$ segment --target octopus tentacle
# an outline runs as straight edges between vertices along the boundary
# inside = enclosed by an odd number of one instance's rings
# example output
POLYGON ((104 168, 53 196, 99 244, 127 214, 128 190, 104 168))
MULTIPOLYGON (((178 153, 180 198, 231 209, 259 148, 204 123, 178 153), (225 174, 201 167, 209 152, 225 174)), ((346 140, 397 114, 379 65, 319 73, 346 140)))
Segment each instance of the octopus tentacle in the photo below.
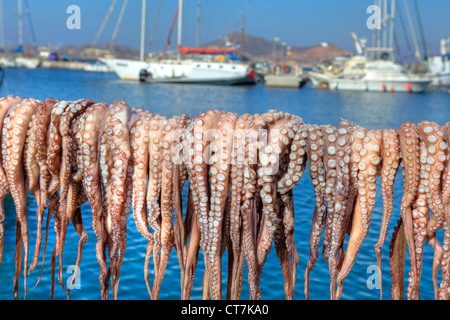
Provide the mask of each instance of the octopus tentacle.
POLYGON ((133 150, 132 154, 133 176, 133 216, 135 220, 138 231, 149 241, 153 241, 153 235, 150 230, 147 221, 147 205, 145 200, 147 191, 148 159, 148 155, 149 137, 148 132, 150 129, 150 122, 151 118, 146 116, 141 116, 141 117, 130 130, 130 143, 133 150))
POLYGON ((81 123, 80 131, 76 136, 80 156, 77 161, 78 167, 82 174, 81 180, 87 195, 92 212, 92 227, 97 238, 96 249, 96 257, 100 267, 99 282, 101 286, 101 295, 104 296, 105 290, 104 285, 107 272, 107 267, 105 257, 105 247, 106 237, 104 228, 102 204, 101 182, 98 147, 99 143, 99 135, 101 122, 108 109, 108 105, 103 102, 88 106, 80 119, 81 123))
POLYGON ((404 284, 404 274, 406 251, 406 241, 403 221, 401 217, 398 221, 397 225, 394 229, 394 232, 391 239, 390 250, 390 258, 389 258, 392 281, 391 296, 393 300, 403 300, 404 284))
POLYGON ((403 176, 404 192, 402 199, 400 211, 403 223, 406 240, 411 263, 411 269, 410 274, 413 278, 412 282, 415 282, 414 277, 416 273, 416 254, 414 248, 414 229, 410 208, 417 194, 419 182, 420 169, 419 138, 418 128, 413 123, 405 122, 397 131, 400 143, 400 150, 402 158, 401 164, 403 168, 402 172, 403 176))
MULTIPOLYGON (((325 234, 331 229, 331 236, 328 243, 324 242, 323 253, 324 259, 328 259, 330 274, 330 298, 334 299, 336 284, 336 275, 338 271, 336 258, 341 247, 343 239, 342 235, 347 227, 346 223, 348 208, 348 203, 350 200, 348 195, 353 193, 350 182, 350 163, 352 136, 350 132, 353 124, 345 120, 341 119, 337 130, 336 145, 335 144, 337 158, 336 161, 336 177, 337 183, 335 187, 334 210, 333 219, 327 219, 325 234)), ((343 252, 339 252, 341 257, 343 252)))
MULTIPOLYGON (((77 117, 85 111, 93 102, 88 99, 82 99, 69 104, 62 114, 60 121, 60 134, 62 142, 62 154, 59 177, 60 193, 60 203, 59 207, 61 220, 60 249, 59 255, 60 259, 60 264, 59 275, 61 285, 62 283, 63 252, 65 244, 65 239, 69 220, 72 220, 76 210, 76 207, 68 208, 67 204, 69 204, 68 195, 69 189, 72 188, 72 192, 76 194, 81 186, 81 182, 78 186, 73 186, 74 182, 72 177, 73 169, 76 165, 77 158, 76 157, 77 146, 74 137, 76 134, 72 128, 72 124, 76 124, 77 117)), ((76 200, 73 198, 72 202, 76 200)))
MULTIPOLYGON (((441 177, 445 167, 444 163, 446 160, 445 149, 446 151, 446 143, 444 142, 443 133, 435 122, 423 121, 418 126, 420 138, 424 143, 427 151, 426 159, 425 172, 423 172, 424 178, 427 181, 424 189, 426 193, 428 206, 432 213, 432 217, 427 224, 427 240, 434 249, 435 253, 433 263, 434 268, 433 277, 433 282, 435 286, 435 293, 437 290, 436 286, 437 282, 436 278, 437 274, 436 265, 440 265, 443 253, 442 250, 447 251, 447 246, 439 246, 435 232, 443 226, 446 217, 442 197, 442 186, 441 177)), ((413 269, 413 282, 417 282, 414 278, 417 274, 417 270, 413 269)), ((444 239, 445 237, 445 230, 444 231, 444 239)))
POLYGON ((446 158, 444 151, 447 148, 443 138, 443 133, 435 122, 423 121, 418 125, 420 136, 427 149, 427 159, 426 174, 429 186, 424 189, 427 193, 428 205, 436 219, 436 223, 430 224, 428 225, 427 229, 428 236, 431 237, 442 225, 445 219, 444 206, 442 200, 441 187, 441 176, 444 169, 444 162, 446 158))
POLYGON ((209 178, 210 184, 209 188, 210 192, 210 206, 209 213, 208 224, 206 224, 208 240, 206 244, 205 257, 209 262, 206 269, 209 281, 209 289, 212 299, 217 300, 222 298, 221 281, 221 257, 222 255, 220 246, 223 232, 222 228, 224 216, 224 210, 228 194, 228 184, 231 160, 231 156, 233 136, 237 115, 233 113, 223 113, 218 122, 217 131, 214 135, 214 142, 211 147, 212 153, 210 159, 209 178))
MULTIPOLYGON (((119 259, 118 252, 121 248, 122 231, 120 219, 123 214, 125 207, 126 192, 125 187, 128 168, 128 162, 131 156, 128 121, 129 122, 131 115, 131 110, 124 100, 114 102, 110 105, 102 124, 100 147, 100 163, 104 196, 103 203, 105 229, 107 236, 107 246, 109 251, 111 275, 117 274, 117 267, 119 263, 119 259)), ((107 276, 105 286, 109 281, 107 276)), ((107 296, 107 292, 105 292, 105 297, 107 296)), ((118 298, 115 295, 114 299, 118 298)))
POLYGON ((315 198, 315 203, 310 236, 310 249, 307 267, 304 274, 305 283, 304 284, 304 291, 306 299, 309 300, 309 276, 318 258, 318 247, 324 225, 326 212, 325 199, 325 182, 323 162, 324 148, 323 134, 318 125, 311 125, 304 132, 307 136, 307 147, 306 151, 309 163, 310 178, 314 188, 315 198))
POLYGON ((258 130, 252 118, 248 126, 244 131, 246 144, 245 147, 245 154, 243 172, 244 179, 243 198, 243 202, 240 208, 240 214, 242 218, 242 229, 243 231, 242 240, 247 267, 249 291, 252 300, 261 298, 257 275, 258 269, 256 250, 257 242, 257 229, 256 231, 257 219, 256 215, 257 206, 256 199, 258 196, 256 192, 257 185, 256 184, 257 172, 256 174, 257 156, 258 130))
POLYGON ((281 172, 284 173, 277 183, 277 191, 279 195, 280 207, 278 211, 280 223, 275 235, 275 240, 276 251, 283 269, 284 279, 285 296, 287 300, 292 300, 295 288, 296 280, 297 266, 299 262, 299 257, 294 239, 294 227, 295 223, 294 216, 294 209, 292 188, 296 186, 304 172, 306 163, 305 158, 306 152, 304 148, 306 141, 301 139, 301 133, 303 122, 300 117, 292 117, 293 125, 290 134, 291 141, 289 152, 286 147, 280 166, 281 172))
MULTIPOLYGON (((191 234, 191 241, 189 245, 186 269, 187 270, 192 270, 193 258, 198 249, 195 246, 195 241, 199 241, 200 247, 204 253, 205 263, 206 270, 211 270, 206 252, 206 239, 208 228, 208 219, 206 218, 209 211, 208 197, 209 187, 207 183, 208 179, 208 173, 207 166, 210 161, 210 153, 204 154, 209 146, 216 127, 220 119, 221 112, 217 110, 202 113, 194 119, 188 128, 187 139, 189 143, 186 147, 188 159, 187 164, 191 189, 191 193, 195 217, 194 221, 198 222, 193 227, 199 227, 200 239, 194 238, 193 240, 191 234)), ((190 277, 190 271, 185 274, 185 285, 190 285, 190 281, 186 277, 190 277)), ((185 294, 189 288, 185 288, 185 294)))
MULTIPOLYGON (((3 161, 4 154, 2 149, 2 153, 0 155, 0 161, 2 164, 0 167, 0 266, 1 264, 3 255, 4 237, 4 227, 5 213, 3 203, 4 199, 10 190, 8 182, 5 171, 3 167, 3 161)), ((11 108, 15 108, 21 101, 21 97, 14 97, 10 95, 5 98, 0 98, 0 129, 2 129, 0 132, 3 132, 3 128, 4 120, 8 113, 11 108)), ((0 137, 0 142, 3 147, 2 137, 0 137)))
MULTIPOLYGON (((267 145, 259 147, 259 158, 261 166, 258 170, 258 184, 261 189, 259 193, 262 203, 262 214, 259 233, 257 243, 258 276, 261 276, 263 267, 268 254, 271 249, 272 242, 279 225, 282 221, 279 217, 277 204, 279 196, 277 192, 277 182, 284 171, 280 168, 286 164, 285 160, 289 153, 291 143, 295 135, 294 129, 294 124, 298 126, 297 119, 292 119, 287 113, 269 127, 267 141, 267 145)), ((284 281, 290 283, 289 278, 284 281)), ((290 288, 287 296, 290 296, 290 288)))
POLYGON ((387 232, 389 225, 389 223, 393 208, 394 192, 394 184, 395 176, 398 170, 400 161, 399 150, 399 142, 397 132, 393 129, 388 129, 383 131, 383 151, 382 153, 383 159, 381 171, 382 180, 381 184, 382 188, 383 209, 379 240, 375 245, 379 278, 380 290, 380 301, 382 298, 382 278, 381 255, 381 249, 386 239, 387 232))
POLYGON ((239 300, 242 284, 242 278, 244 258, 242 231, 242 226, 241 207, 243 202, 244 190, 244 163, 246 159, 246 142, 247 142, 245 130, 248 129, 253 120, 253 116, 249 114, 245 114, 240 117, 236 121, 233 139, 233 147, 230 173, 231 177, 231 202, 229 212, 231 249, 228 258, 232 260, 229 272, 229 277, 228 282, 229 290, 227 290, 227 299, 239 300))
MULTIPOLYGON (((159 200, 161 195, 162 181, 163 140, 164 134, 164 128, 167 124, 168 118, 156 115, 150 120, 150 135, 148 151, 149 153, 149 166, 148 181, 147 204, 149 210, 148 217, 148 222, 154 231, 153 236, 154 238, 152 248, 153 252, 154 268, 155 273, 154 278, 153 291, 158 290, 157 288, 160 276, 159 276, 161 241, 161 208, 159 200)), ((156 298, 155 294, 153 294, 152 299, 156 298)))
MULTIPOLYGON (((165 273, 171 250, 174 245, 174 240, 173 217, 172 211, 174 207, 174 182, 173 177, 177 174, 175 170, 175 166, 173 161, 172 148, 177 141, 176 131, 171 131, 178 126, 179 118, 177 117, 172 117, 162 129, 162 143, 161 143, 163 150, 162 154, 161 179, 161 250, 158 274, 158 277, 155 281, 153 292, 153 299, 158 299, 161 284, 165 273)), ((155 165, 155 161, 154 159, 152 165, 155 165)))
POLYGON ((363 241, 367 235, 370 226, 371 216, 375 205, 376 187, 376 180, 377 168, 381 161, 382 132, 380 130, 364 132, 365 131, 357 129, 356 135, 364 136, 363 141, 364 143, 359 152, 361 158, 358 164, 358 192, 355 204, 349 241, 342 265, 337 277, 337 282, 338 286, 335 299, 339 299, 342 293, 343 285, 344 280, 350 271, 356 259, 356 257, 363 241))
MULTIPOLYGON (((27 133, 28 125, 40 102, 39 100, 31 99, 24 99, 21 103, 8 111, 3 123, 4 127, 2 139, 2 147, 4 152, 3 165, 15 205, 16 209, 16 213, 17 225, 20 226, 20 237, 24 247, 24 291, 25 289, 24 299, 26 298, 27 286, 28 253, 29 249, 28 226, 26 208, 27 193, 24 178, 24 171, 22 162, 23 156, 23 151, 27 133)), ((17 292, 13 292, 16 299, 18 297, 17 292)))
MULTIPOLYGON (((40 201, 37 201, 38 205, 37 219, 38 221, 36 241, 34 256, 28 272, 29 274, 37 267, 42 239, 42 227, 44 211, 47 205, 48 191, 48 185, 50 176, 48 171, 47 160, 47 132, 51 117, 51 113, 53 108, 58 102, 52 98, 50 98, 45 100, 43 104, 39 105, 36 114, 36 125, 32 131, 34 138, 34 146, 36 149, 35 157, 37 164, 37 168, 39 171, 34 177, 34 179, 29 178, 29 182, 33 181, 33 187, 39 194, 40 201)), ((46 230, 46 234, 48 234, 48 227, 46 230)), ((46 248, 45 246, 44 253, 44 257, 46 248)))
POLYGON ((325 194, 326 208, 327 212, 326 215, 325 228, 323 242, 323 257, 326 263, 328 262, 330 243, 332 235, 332 227, 334 218, 336 193, 337 178, 337 165, 338 157, 336 153, 337 141, 337 131, 335 127, 329 125, 327 126, 322 126, 321 128, 324 135, 323 139, 325 144, 323 161, 326 175, 325 177, 326 185, 325 194))
POLYGON ((83 224, 82 221, 80 206, 88 199, 83 195, 82 184, 81 180, 80 182, 74 182, 70 184, 67 196, 66 217, 71 220, 79 237, 78 250, 77 257, 75 265, 75 270, 73 275, 71 284, 67 287, 67 297, 69 300, 71 287, 74 285, 81 261, 82 255, 82 250, 84 245, 88 240, 88 236, 83 224))
POLYGON ((174 232, 174 244, 180 267, 180 280, 181 288, 184 288, 185 267, 187 248, 185 238, 187 231, 183 222, 183 218, 182 197, 181 193, 187 178, 187 173, 185 165, 183 162, 183 140, 186 136, 186 128, 191 120, 187 114, 184 114, 179 117, 177 127, 172 130, 172 134, 174 139, 171 148, 172 161, 174 166, 173 182, 173 205, 175 213, 174 232))
POLYGON ((416 255, 416 274, 408 284, 407 295, 408 300, 418 300, 420 296, 419 287, 421 275, 423 254, 424 240, 426 239, 427 231, 427 225, 429 213, 429 208, 427 204, 427 198, 425 188, 427 183, 425 177, 426 177, 427 149, 424 142, 420 141, 420 183, 418 189, 416 198, 413 204, 409 210, 412 210, 412 216, 414 232, 414 248, 416 255))

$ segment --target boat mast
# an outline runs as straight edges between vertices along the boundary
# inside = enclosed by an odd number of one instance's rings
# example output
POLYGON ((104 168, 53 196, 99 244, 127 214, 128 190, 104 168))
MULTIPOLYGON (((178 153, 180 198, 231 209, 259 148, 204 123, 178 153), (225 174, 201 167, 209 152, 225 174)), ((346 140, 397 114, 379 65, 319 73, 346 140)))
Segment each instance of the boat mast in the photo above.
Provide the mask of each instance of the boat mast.
MULTIPOLYGON (((177 42, 177 46, 181 46, 182 36, 182 18, 183 4, 183 0, 179 0, 178 9, 178 29, 177 42)), ((181 58, 180 52, 178 50, 178 55, 177 57, 179 61, 181 58)))
MULTIPOLYGON (((373 28, 372 33, 372 48, 375 48, 377 44, 377 29, 375 28, 373 28)), ((374 5, 377 5, 377 0, 375 0, 374 3, 374 5)))
POLYGON ((3 0, 0 0, 0 47, 4 48, 5 47, 4 30, 4 17, 3 4, 3 0))
POLYGON ((395 50, 393 49, 394 47, 394 32, 395 20, 395 16, 396 0, 392 0, 391 6, 390 19, 390 28, 389 43, 389 47, 392 48, 392 60, 395 61, 395 50))
POLYGON ((153 41, 154 36, 155 34, 158 21, 160 13, 162 2, 164 0, 159 0, 158 7, 156 13, 156 15, 152 29, 150 39, 148 44, 148 48, 149 52, 151 52, 151 48, 153 41))
POLYGON ((387 47, 387 31, 388 13, 388 0, 384 0, 383 7, 383 19, 382 17, 383 30, 382 45, 384 48, 387 47))
POLYGON ((422 60, 420 50, 415 32, 410 13, 408 5, 407 0, 402 1, 404 2, 405 9, 407 16, 409 25, 413 40, 415 49, 415 55, 418 59, 419 61, 422 60))
MULTIPOLYGON (((377 33, 376 39, 377 45, 376 45, 378 49, 382 47, 381 39, 382 37, 381 30, 378 30, 377 33)), ((381 0, 376 0, 377 4, 376 4, 380 9, 380 13, 381 11, 381 4, 382 4, 381 0)))
POLYGON ((93 47, 96 44, 104 29, 104 28, 109 20, 110 17, 116 4, 117 0, 113 0, 113 1, 102 23, 92 44, 93 47))
POLYGON ((424 59, 427 60, 428 58, 428 52, 427 48, 424 34, 419 9, 417 4, 417 0, 414 1, 414 2, 417 19, 419 26, 419 30, 421 35, 421 39, 424 52, 424 59))
POLYGON ((199 47, 200 45, 200 33, 201 15, 201 0, 198 0, 197 5, 197 18, 196 35, 196 47, 199 47))
POLYGON ((19 41, 19 45, 22 45, 23 43, 23 29, 22 12, 22 0, 18 0, 18 23, 19 41))
POLYGON ((245 16, 246 15, 242 14, 241 21, 241 34, 240 53, 242 56, 244 51, 245 37, 245 16))
POLYGON ((140 60, 142 61, 144 60, 144 56, 145 38, 145 28, 146 10, 146 0, 142 0, 142 4, 141 21, 141 34, 140 53, 140 60))
POLYGON ((117 35, 118 30, 122 20, 123 16, 124 15, 128 0, 124 0, 116 25, 113 33, 112 38, 109 45, 109 50, 113 50, 112 49, 114 45, 115 39, 117 35))

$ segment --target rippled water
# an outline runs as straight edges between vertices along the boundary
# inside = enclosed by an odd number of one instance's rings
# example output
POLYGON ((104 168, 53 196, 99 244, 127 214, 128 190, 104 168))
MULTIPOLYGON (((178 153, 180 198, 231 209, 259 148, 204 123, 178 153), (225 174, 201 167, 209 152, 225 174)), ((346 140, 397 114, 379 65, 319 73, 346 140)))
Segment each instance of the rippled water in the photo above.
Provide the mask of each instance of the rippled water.
MULTIPOLYGON (((187 113, 192 117, 207 109, 218 108, 239 113, 261 113, 269 109, 274 108, 299 115, 308 123, 338 125, 339 117, 351 120, 369 129, 396 128, 405 121, 419 122, 426 119, 435 121, 441 124, 450 120, 450 94, 444 90, 432 90, 423 94, 340 92, 320 91, 307 86, 299 90, 267 89, 262 85, 235 87, 186 85, 164 85, 121 82, 114 74, 107 74, 60 70, 30 70, 8 69, 1 95, 11 94, 42 99, 49 97, 70 100, 89 98, 97 102, 103 100, 108 102, 124 99, 132 106, 140 107, 167 116, 187 113)), ((370 286, 376 259, 374 246, 378 239, 382 209, 380 193, 380 181, 378 177, 377 201, 369 233, 361 248, 353 268, 344 283, 343 299, 379 299, 379 290, 370 286)), ((128 224, 128 244, 119 287, 119 299, 148 299, 143 273, 146 242, 136 229, 134 221, 131 215, 128 224)), ((309 252, 309 238, 314 200, 313 188, 306 172, 299 184, 294 191, 296 220, 295 229, 295 239, 300 256, 294 299, 304 299, 303 286, 303 276, 309 252)), ((100 299, 98 278, 99 270, 94 249, 96 238, 90 223, 91 211, 87 203, 82 206, 84 223, 90 239, 84 248, 80 271, 80 289, 72 289, 71 299, 100 299)), ((5 226, 5 247, 0 274, 0 299, 13 299, 15 216, 13 199, 9 195, 5 200, 6 217, 5 226)), ((283 278, 278 258, 273 248, 265 265, 261 282, 262 299, 284 299, 283 278)), ((400 171, 396 176, 394 209, 388 233, 388 239, 382 249, 383 259, 383 299, 390 299, 389 240, 399 216, 402 184, 400 171)), ((311 299, 329 299, 329 276, 328 265, 320 257, 311 275, 310 290, 311 299)), ((178 261, 173 250, 160 293, 160 299, 180 299, 180 278, 178 261)), ((35 289, 28 292, 28 299, 50 299, 50 258, 54 243, 54 232, 51 228, 44 271, 41 281, 35 289)), ((78 238, 73 226, 69 225, 64 255, 64 282, 71 276, 70 265, 75 264, 78 238)), ((433 290, 431 278, 432 249, 427 245, 424 254, 424 264, 421 288, 421 299, 433 299, 433 290)), ((27 205, 29 224, 30 244, 34 244, 36 233, 36 204, 31 193, 27 205)), ((202 299, 203 259, 200 255, 191 299, 202 299)), ((40 270, 35 270, 28 278, 28 288, 33 287, 40 270)), ((57 283, 55 290, 55 299, 66 299, 65 293, 57 283)), ((248 298, 248 288, 245 274, 242 298, 248 298)), ((19 292, 23 297, 23 280, 21 276, 19 292)), ((226 253, 222 264, 226 271, 226 253)), ((33 254, 34 246, 30 246, 30 258, 33 254)), ((406 260, 406 273, 410 263, 406 260)), ((224 285, 227 279, 224 271, 224 285)), ((53 220, 49 226, 53 229, 53 220)))

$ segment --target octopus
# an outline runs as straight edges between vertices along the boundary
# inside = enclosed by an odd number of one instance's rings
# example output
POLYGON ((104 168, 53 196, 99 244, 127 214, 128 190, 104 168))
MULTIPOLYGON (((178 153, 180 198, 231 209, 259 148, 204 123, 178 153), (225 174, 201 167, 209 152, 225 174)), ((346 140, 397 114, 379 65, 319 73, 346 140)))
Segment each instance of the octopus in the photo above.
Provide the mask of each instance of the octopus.
MULTIPOLYGON (((129 129, 139 118, 139 114, 132 112, 125 100, 115 102, 110 105, 101 125, 99 146, 100 150, 100 156, 99 160, 101 172, 103 191, 103 218, 105 226, 106 244, 110 260, 110 265, 105 281, 108 288, 110 276, 112 279, 113 298, 117 300, 118 294, 118 287, 120 279, 120 272, 126 248, 126 222, 131 208, 132 192, 132 167, 128 165, 131 157, 131 150, 129 134, 129 129)), ((106 291, 104 297, 108 296, 106 291)))
POLYGON ((353 155, 351 161, 358 162, 357 185, 357 193, 352 214, 351 229, 347 247, 340 270, 337 276, 337 290, 335 295, 335 299, 339 299, 342 293, 344 280, 350 271, 356 259, 358 252, 361 247, 363 241, 367 235, 370 225, 372 213, 375 205, 376 189, 376 179, 377 169, 381 162, 382 130, 372 130, 368 131, 361 128, 354 129, 355 141, 363 140, 363 144, 357 142, 354 147, 359 154, 353 155))
POLYGON ((96 248, 96 257, 100 267, 99 281, 101 286, 101 297, 105 299, 107 290, 105 286, 107 274, 107 265, 105 253, 106 243, 106 237, 105 224, 102 203, 102 191, 98 149, 100 125, 104 116, 108 109, 108 104, 104 102, 100 102, 89 106, 85 111, 80 118, 80 127, 78 132, 75 136, 77 147, 77 171, 73 175, 73 181, 81 181, 89 202, 92 212, 92 227, 97 238, 96 248))
MULTIPOLYGON (((47 206, 49 174, 48 170, 46 153, 47 151, 46 139, 48 127, 51 119, 51 114, 54 107, 58 102, 52 98, 48 98, 44 102, 38 106, 36 114, 32 116, 32 119, 28 130, 26 143, 24 151, 25 157, 25 169, 27 176, 27 187, 35 197, 38 206, 37 215, 37 232, 34 256, 28 272, 30 274, 37 266, 41 248, 42 238, 43 217, 47 206)), ((46 244, 48 237, 48 224, 53 212, 54 205, 50 205, 47 219, 46 238, 46 244)), ((44 266, 46 246, 45 246, 42 267, 44 266)))
POLYGON ((394 129, 387 129, 383 131, 382 165, 381 170, 382 183, 381 181, 381 189, 383 205, 383 209, 379 240, 375 245, 375 249, 379 276, 380 296, 381 301, 383 296, 382 283, 382 268, 381 249, 386 239, 389 224, 393 209, 394 193, 394 182, 400 163, 400 152, 398 134, 394 129))
POLYGON ((34 99, 25 99, 11 107, 8 111, 3 121, 2 140, 3 166, 16 209, 16 256, 15 254, 16 269, 14 279, 14 298, 18 300, 18 280, 21 269, 22 257, 22 243, 24 248, 24 255, 23 259, 24 269, 24 299, 26 298, 27 290, 27 275, 29 252, 29 248, 28 225, 26 208, 27 194, 26 184, 24 179, 25 171, 22 164, 24 154, 23 154, 28 127, 32 117, 41 101, 34 99))
MULTIPOLYGON (((449 160, 450 122, 440 126, 433 121, 405 122, 397 129, 366 129, 348 120, 340 119, 338 127, 305 123, 301 117, 272 109, 262 114, 238 114, 221 110, 209 110, 191 118, 186 114, 167 117, 128 105, 126 101, 96 102, 89 99, 65 101, 50 98, 43 101, 10 96, 0 100, 1 140, 0 201, 10 192, 15 205, 16 221, 15 273, 13 281, 13 298, 18 299, 18 287, 23 259, 24 299, 28 292, 27 276, 38 267, 43 239, 44 215, 48 208, 41 272, 37 284, 43 273, 49 233, 55 232, 55 242, 51 259, 51 298, 55 297, 55 273, 69 300, 76 274, 71 283, 63 284, 63 254, 70 221, 79 237, 75 266, 79 267, 88 237, 83 220, 89 217, 96 238, 95 253, 99 267, 100 298, 107 300, 111 289, 113 299, 118 299, 119 284, 127 247, 128 217, 132 211, 134 224, 146 245, 143 274, 149 296, 153 301, 159 298, 172 249, 176 252, 180 273, 181 299, 190 299, 200 255, 204 260, 203 299, 221 300, 224 291, 226 299, 239 300, 242 294, 246 264, 249 299, 262 299, 260 285, 264 268, 273 245, 282 270, 284 295, 287 300, 294 300, 299 254, 295 239, 295 190, 307 168, 314 191, 314 208, 309 236, 309 252, 304 278, 305 299, 309 299, 310 275, 321 254, 330 271, 330 299, 340 300, 344 281, 356 263, 356 258, 368 233, 375 207, 377 176, 381 177, 382 214, 378 240, 375 249, 382 300, 382 252, 391 218, 396 214, 394 204, 394 181, 400 166, 403 176, 403 190, 398 221, 390 241, 389 263, 392 280, 391 299, 403 299, 405 286, 407 300, 419 300, 425 242, 434 249, 432 272, 435 299, 450 299, 450 256, 449 252, 450 190, 449 160), (30 191, 37 204, 36 242, 33 256, 29 265, 29 241, 26 203, 30 191), (88 201, 92 215, 82 217, 81 206, 88 201), (404 280, 406 255, 410 260, 407 285, 404 280), (225 253, 228 261, 225 282, 222 261, 225 253), (183 190, 187 182, 187 202, 183 203, 183 190), (443 277, 439 286, 437 278, 440 269, 443 277), (439 240, 437 232, 443 228, 443 238, 439 240), (48 227, 53 217, 54 232, 48 227), (148 271, 153 258, 153 272, 148 271), (56 272, 56 257, 60 266, 56 272)), ((5 210, 0 204, 0 264, 3 251, 5 210)))
MULTIPOLYGON (((0 225, 0 266, 1 264, 3 255, 4 239, 4 227, 5 213, 3 203, 4 198, 9 194, 10 190, 4 167, 3 168, 3 164, 0 170, 0 225)), ((3 124, 6 117, 10 109, 17 107, 17 105, 21 103, 21 98, 10 95, 4 99, 4 97, 0 99, 0 125, 3 129, 3 124)), ((0 156, 0 159, 3 159, 3 141, 3 132, 2 137, 0 141, 2 144, 2 152, 0 156)), ((6 149, 5 154, 6 156, 6 149)))
MULTIPOLYGON (((447 247, 441 247, 435 233, 437 230, 445 225, 445 217, 444 206, 442 200, 442 187, 441 178, 446 158, 445 151, 447 148, 443 138, 443 133, 435 122, 423 121, 419 125, 420 142, 424 144, 422 157, 426 157, 425 169, 420 173, 424 180, 423 187, 427 200, 427 206, 432 214, 426 225, 426 229, 427 233, 426 238, 428 243, 433 247, 434 251, 432 275, 436 299, 438 294, 437 275, 439 266, 441 263, 443 254, 447 247)), ((412 282, 417 282, 418 275, 421 275, 416 266, 412 271, 411 277, 412 282)))
POLYGON ((336 134, 336 144, 333 137, 330 142, 331 134, 327 139, 327 153, 331 153, 335 152, 336 156, 336 184, 334 187, 334 197, 330 197, 335 207, 328 205, 331 210, 327 216, 326 222, 326 226, 323 244, 323 258, 329 264, 330 276, 330 296, 333 300, 336 288, 336 277, 343 253, 343 241, 345 233, 347 229, 347 224, 349 212, 348 207, 350 208, 349 202, 354 200, 348 196, 353 193, 350 183, 350 162, 352 137, 351 132, 353 124, 345 120, 341 119, 336 134))

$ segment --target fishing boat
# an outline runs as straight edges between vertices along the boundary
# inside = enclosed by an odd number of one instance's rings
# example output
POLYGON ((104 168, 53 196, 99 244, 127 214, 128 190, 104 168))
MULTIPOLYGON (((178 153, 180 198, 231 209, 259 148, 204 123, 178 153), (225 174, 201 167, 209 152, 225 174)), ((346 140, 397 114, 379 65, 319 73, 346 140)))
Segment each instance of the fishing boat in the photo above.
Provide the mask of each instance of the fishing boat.
POLYGON ((401 65, 388 60, 367 61, 364 68, 364 74, 358 77, 347 77, 329 78, 329 89, 333 90, 375 91, 404 92, 424 92, 431 83, 431 79, 408 74, 401 65))
MULTIPOLYGON (((374 30, 372 42, 372 47, 367 48, 365 42, 361 43, 354 33, 351 33, 358 54, 347 62, 343 72, 336 74, 327 73, 319 77, 315 74, 312 75, 316 82, 327 83, 330 90, 373 91, 406 92, 424 92, 429 86, 432 80, 430 77, 408 73, 403 66, 396 62, 395 56, 394 39, 394 24, 396 1, 392 0, 389 14, 386 0, 384 4, 384 13, 382 30, 374 30)), ((416 45, 416 56, 420 59, 420 53, 416 45)), ((377 1, 376 4, 381 6, 381 1, 377 1)), ((412 30, 414 41, 416 44, 415 36, 412 30)), ((409 11, 408 7, 404 8, 409 11)))

